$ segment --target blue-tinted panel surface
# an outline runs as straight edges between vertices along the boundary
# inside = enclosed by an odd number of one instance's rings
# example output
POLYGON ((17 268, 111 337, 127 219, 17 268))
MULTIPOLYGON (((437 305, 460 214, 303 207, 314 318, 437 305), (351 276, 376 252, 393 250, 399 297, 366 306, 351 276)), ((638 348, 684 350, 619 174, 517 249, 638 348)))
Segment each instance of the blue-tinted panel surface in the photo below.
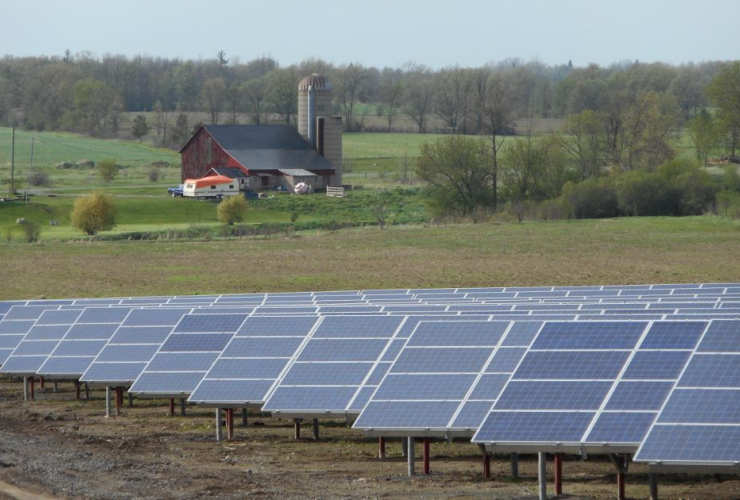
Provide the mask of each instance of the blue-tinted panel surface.
POLYGON ((137 361, 148 361, 153 357, 157 350, 157 345, 113 345, 109 344, 105 346, 96 359, 96 362, 114 362, 137 361))
POLYGON ((349 407, 349 410, 356 412, 362 411, 367 404, 376 388, 374 387, 363 387, 357 394, 354 400, 349 407))
POLYGON ((313 339, 305 345, 300 355, 300 360, 305 361, 376 361, 378 357, 383 351, 387 344, 387 340, 375 339, 364 339, 330 340, 313 339))
POLYGON ((96 356, 102 349, 106 343, 105 341, 88 341, 82 340, 80 341, 61 341, 53 353, 52 356, 96 356))
POLYGON ((271 318, 262 317, 253 317, 247 319, 243 326, 239 330, 237 336, 305 336, 313 327, 317 320, 316 317, 271 318))
POLYGON ((629 353, 620 351, 612 352, 599 351, 595 352, 536 352, 530 351, 523 359, 515 375, 516 379, 614 379, 618 375, 627 359, 629 353))
POLYGON ((314 333, 314 338, 349 337, 367 337, 388 338, 393 336, 404 318, 400 317, 378 316, 344 317, 338 316, 325 317, 321 324, 314 333))
POLYGON ((453 428, 460 428, 464 429, 468 428, 473 429, 477 429, 488 414, 492 403, 489 401, 468 401, 462 408, 453 422, 451 426, 453 428))
POLYGON ((161 352, 186 352, 205 351, 218 352, 222 351, 232 337, 232 334, 171 334, 161 348, 161 352))
POLYGON ((21 356, 17 357, 11 357, 7 359, 0 370, 0 372, 7 373, 17 373, 21 374, 26 373, 35 373, 48 358, 45 356, 21 356))
POLYGON ((0 302, 0 314, 4 314, 8 312, 13 306, 18 305, 22 305, 26 302, 16 301, 7 301, 3 302, 0 302))
POLYGON ((14 306, 5 314, 4 320, 37 320, 47 309, 57 309, 57 306, 14 306))
POLYGON ((46 311, 41 315, 36 323, 38 325, 69 325, 73 324, 83 311, 77 310, 59 310, 57 311, 46 311))
POLYGON ((740 390, 708 390, 677 389, 672 394, 660 415, 658 423, 694 423, 735 424, 740 423, 740 390))
POLYGON ((511 409, 587 410, 597 410, 613 384, 609 382, 551 382, 547 381, 537 382, 521 382, 512 380, 498 399, 496 406, 496 410, 511 409))
POLYGON ((255 338, 235 337, 223 351, 222 357, 290 357, 305 339, 301 338, 255 338))
POLYGON ((184 316, 174 331, 178 332, 219 333, 219 332, 228 333, 233 333, 237 331, 244 321, 247 315, 230 315, 202 314, 200 315, 194 315, 184 316))
POLYGON ((479 429, 473 441, 480 442, 578 442, 586 431, 594 415, 593 412, 494 412, 488 416, 479 429))
POLYGON ((189 309, 169 309, 159 308, 157 309, 147 309, 133 310, 123 324, 127 326, 176 326, 182 317, 189 312, 189 309))
POLYGON ((28 332, 30 328, 34 325, 34 321, 8 321, 4 319, 0 324, 0 334, 17 334, 22 333, 24 334, 28 332))
POLYGON ((491 375, 483 375, 476 384, 469 398, 471 400, 483 399, 484 400, 494 400, 499 397, 499 395, 510 377, 509 375, 497 374, 491 375))
POLYGON ((377 400, 462 400, 465 396, 476 377, 475 375, 397 375, 389 374, 378 389, 372 399, 377 400))
POLYGON ((188 401, 195 402, 222 402, 251 403, 258 404, 264 401, 266 395, 274 381, 260 380, 237 381, 233 380, 204 380, 197 388, 190 397, 188 401))
POLYGON ((146 370, 148 372, 171 371, 208 371, 216 359, 218 355, 211 353, 165 353, 159 352, 151 361, 146 370))
POLYGON ((127 308, 88 308, 83 311, 82 315, 78 318, 77 323, 115 323, 119 324, 124 320, 131 310, 127 308))
POLYGON ((196 372, 196 373, 191 372, 189 373, 142 373, 132 386, 129 392, 139 393, 160 394, 186 394, 193 391, 203 377, 203 373, 196 372))
POLYGON ((356 392, 356 388, 338 387, 278 387, 264 406, 264 411, 270 411, 281 410, 286 411, 290 410, 303 411, 321 411, 342 409, 346 407, 356 392))
POLYGON ((58 343, 57 341, 35 341, 33 342, 26 341, 19 343, 12 356, 41 355, 49 355, 54 350, 58 343))
POLYGON ((681 426, 665 425, 654 425, 634 459, 642 461, 657 461, 700 462, 704 461, 717 462, 736 462, 740 456, 740 426, 722 426, 688 425, 681 426))
POLYGON ((509 323, 479 322, 437 322, 433 323, 421 322, 407 345, 412 346, 496 346, 508 327, 509 323))
POLYGON ((86 371, 80 380, 84 382, 112 382, 131 383, 139 376, 147 363, 123 363, 107 364, 93 363, 86 371))
POLYGON ((486 373, 512 373, 522 359, 527 349, 519 348, 499 348, 495 354, 491 362, 486 369, 486 373))
POLYGON ((394 339, 389 344, 380 361, 394 362, 395 360, 407 341, 407 339, 394 339))
POLYGON ((83 374, 92 362, 94 358, 92 357, 77 357, 55 358, 47 358, 47 361, 39 368, 38 373, 41 375, 68 375, 79 376, 83 374))
POLYGON ((335 363, 295 363, 282 381, 280 385, 360 385, 372 368, 372 364, 368 363, 335 363))
POLYGON ((640 347, 642 349, 693 349, 696 345, 702 333, 706 327, 707 323, 703 322, 663 322, 659 323, 654 323, 640 347))
POLYGON ((110 343, 117 344, 162 344, 170 333, 173 327, 160 327, 120 327, 110 340, 110 343))
POLYGON ((16 335, 9 335, 8 334, 0 336, 0 349, 13 349, 24 339, 24 335, 20 334, 16 335))
POLYGON ((380 384, 383 378, 386 374, 392 365, 391 363, 378 363, 375 367, 367 380, 365 384, 368 385, 376 385, 380 384))
POLYGON ((623 376, 624 379, 670 379, 675 380, 683 369, 691 353, 688 351, 678 352, 666 351, 650 351, 644 352, 638 351, 635 354, 623 376))
POLYGON ((589 435, 585 438, 585 442, 594 443, 641 443, 644 437, 647 433, 656 416, 656 413, 602 413, 597 420, 589 435))
POLYGON ((29 332, 25 335, 25 340, 61 340, 66 334, 70 327, 67 325, 61 325, 39 326, 38 325, 31 328, 29 332))
POLYGON ((219 359, 210 370, 207 377, 209 379, 216 379, 220 378, 229 379, 258 379, 277 378, 281 372, 285 367, 287 360, 281 359, 219 359))
POLYGON ((449 422, 457 409, 459 403, 442 401, 430 402, 400 402, 396 401, 390 402, 382 402, 370 401, 352 427, 359 428, 371 428, 396 429, 419 428, 422 421, 423 427, 438 428, 446 428, 449 422))
POLYGON ((502 346, 529 346, 544 323, 533 321, 521 321, 513 324, 502 344, 502 346))
POLYGON ((392 373, 430 373, 479 372, 486 362, 491 353, 491 349, 465 348, 448 349, 440 348, 419 348, 415 349, 404 349, 391 370, 392 373))
POLYGON ((740 355, 734 355, 730 354, 722 355, 701 355, 697 354, 690 361, 678 384, 679 387, 740 387, 740 355))
POLYGON ((109 339, 114 333, 119 326, 116 324, 76 324, 70 328, 65 338, 68 339, 109 339))
POLYGON ((619 383, 610 397, 605 410, 659 410, 673 387, 673 382, 637 382, 623 381, 619 383))
POLYGON ((533 349, 632 349, 639 339, 647 324, 639 322, 626 323, 590 322, 588 323, 546 323, 532 346, 533 349))
POLYGON ((740 321, 713 321, 703 338, 698 348, 699 352, 709 352, 713 351, 724 352, 740 352, 740 321))

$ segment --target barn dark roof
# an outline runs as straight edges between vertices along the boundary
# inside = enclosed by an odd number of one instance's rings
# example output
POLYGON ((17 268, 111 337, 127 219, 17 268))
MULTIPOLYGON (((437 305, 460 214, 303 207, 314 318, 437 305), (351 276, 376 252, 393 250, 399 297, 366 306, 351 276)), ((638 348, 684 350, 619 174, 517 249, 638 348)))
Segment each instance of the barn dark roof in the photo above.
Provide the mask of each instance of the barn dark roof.
POLYGON ((244 172, 238 168, 226 167, 215 167, 210 169, 217 174, 231 178, 245 178, 246 176, 244 172))
POLYGON ((260 126, 252 125, 204 125, 203 127, 225 151, 247 169, 252 170, 277 170, 281 168, 299 168, 309 170, 335 170, 330 162, 316 152, 303 138, 294 127, 287 125, 260 126))

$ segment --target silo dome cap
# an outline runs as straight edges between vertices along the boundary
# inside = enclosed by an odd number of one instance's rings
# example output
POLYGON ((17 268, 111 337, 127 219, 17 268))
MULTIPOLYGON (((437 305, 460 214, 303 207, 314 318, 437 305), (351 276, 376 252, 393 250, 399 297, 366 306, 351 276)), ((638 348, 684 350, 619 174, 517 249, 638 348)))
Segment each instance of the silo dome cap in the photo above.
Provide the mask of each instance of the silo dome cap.
POLYGON ((324 77, 316 73, 305 77, 300 81, 298 86, 298 90, 303 91, 308 91, 309 87, 313 87, 314 90, 331 90, 331 85, 329 81, 324 77))

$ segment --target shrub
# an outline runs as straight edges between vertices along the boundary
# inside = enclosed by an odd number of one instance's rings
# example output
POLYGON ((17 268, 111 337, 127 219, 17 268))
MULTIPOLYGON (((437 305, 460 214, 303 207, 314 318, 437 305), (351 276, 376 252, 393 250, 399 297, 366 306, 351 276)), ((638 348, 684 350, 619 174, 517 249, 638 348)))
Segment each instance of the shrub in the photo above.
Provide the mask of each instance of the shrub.
POLYGON ((675 207, 674 212, 675 215, 700 215, 713 206, 716 200, 715 187, 712 181, 710 174, 703 170, 697 168, 692 171, 686 172, 671 180, 669 186, 670 195, 674 197, 672 201, 675 207))
POLYGON ((39 225, 34 222, 29 220, 25 220, 21 225, 24 233, 24 237, 27 243, 32 243, 37 242, 40 236, 40 229, 39 225))
POLYGON ((97 166, 97 171, 101 178, 105 182, 110 182, 114 180, 118 173, 118 167, 114 159, 106 159, 99 162, 97 166))
POLYGON ((740 193, 735 191, 725 190, 726 191, 721 191, 716 195, 717 203, 717 211, 720 215, 737 219, 740 218, 740 193))
POLYGON ((160 176, 160 172, 158 168, 153 166, 149 171, 148 176, 149 180, 152 182, 156 182, 159 180, 160 176))
POLYGON ((245 198, 239 195, 240 196, 233 196, 226 199, 219 204, 217 210, 219 221, 228 225, 232 225, 237 222, 242 222, 244 217, 244 212, 246 211, 247 205, 245 198))
POLYGON ((590 218, 605 218, 616 217, 619 213, 617 195, 612 180, 608 178, 592 178, 584 181, 578 184, 567 184, 565 188, 563 197, 569 206, 571 215, 575 218, 579 219, 590 218))
POLYGON ((29 172, 26 178, 27 183, 32 186, 44 186, 50 184, 50 178, 48 174, 44 170, 38 169, 34 169, 29 172))
POLYGON ((676 209, 674 202, 676 198, 670 194, 668 184, 663 176, 656 172, 633 171, 620 175, 616 183, 616 190, 619 209, 627 215, 639 216, 672 215, 676 209))
POLYGON ((70 216, 72 225, 89 235, 94 235, 101 231, 111 230, 116 225, 115 220, 116 208, 111 198, 101 191, 97 191, 88 196, 79 198, 75 200, 74 206, 70 216))

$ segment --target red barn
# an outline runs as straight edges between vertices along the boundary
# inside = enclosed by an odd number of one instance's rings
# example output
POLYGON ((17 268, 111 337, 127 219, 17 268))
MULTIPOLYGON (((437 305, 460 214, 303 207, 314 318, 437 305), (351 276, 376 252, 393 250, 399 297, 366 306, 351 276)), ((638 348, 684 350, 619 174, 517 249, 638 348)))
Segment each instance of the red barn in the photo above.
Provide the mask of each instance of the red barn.
POLYGON ((323 156, 316 152, 294 127, 286 125, 258 126, 253 125, 202 125, 180 150, 182 161, 182 181, 204 177, 213 170, 221 175, 226 175, 232 178, 240 178, 244 190, 257 191, 280 187, 291 189, 297 182, 306 182, 316 189, 322 189, 330 185, 337 169, 323 156))

